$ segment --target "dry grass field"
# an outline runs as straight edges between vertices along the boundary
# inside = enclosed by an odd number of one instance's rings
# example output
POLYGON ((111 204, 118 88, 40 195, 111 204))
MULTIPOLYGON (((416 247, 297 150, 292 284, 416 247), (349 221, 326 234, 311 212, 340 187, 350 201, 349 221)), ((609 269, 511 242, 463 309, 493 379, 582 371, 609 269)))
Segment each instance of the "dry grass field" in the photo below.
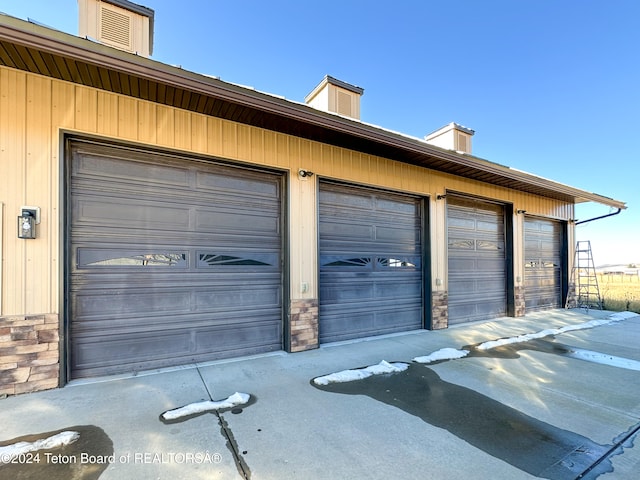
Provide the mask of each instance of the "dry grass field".
POLYGON ((632 311, 640 314, 640 277, 636 275, 612 275, 598 274, 598 282, 601 296, 603 300, 603 304, 604 309, 614 311, 632 311))

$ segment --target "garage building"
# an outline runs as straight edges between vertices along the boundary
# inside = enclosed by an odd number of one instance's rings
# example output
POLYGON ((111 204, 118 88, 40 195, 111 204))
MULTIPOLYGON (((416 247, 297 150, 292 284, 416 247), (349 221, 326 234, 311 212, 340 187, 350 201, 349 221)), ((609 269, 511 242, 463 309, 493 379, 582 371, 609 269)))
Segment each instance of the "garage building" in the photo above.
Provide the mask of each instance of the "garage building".
MULTIPOLYGON (((129 52, 114 39, 101 38, 95 25, 85 27, 101 44, 7 16, 0 16, 0 185, 2 266, 0 292, 0 396, 58 387, 73 379, 118 374, 274 351, 300 352, 327 343, 405 331, 441 329, 454 324, 512 316, 542 309, 563 307, 575 295, 570 280, 574 240, 574 205, 584 201, 622 209, 625 203, 474 157, 471 148, 473 131, 454 122, 423 138, 410 138, 360 121, 361 88, 326 75, 301 104, 151 60, 154 12, 123 0, 101 1, 99 7, 129 17, 138 56, 129 52), (28 223, 32 212, 34 239, 16 235, 16 215, 28 223)), ((81 14, 98 6, 90 0, 81 1, 81 14)))

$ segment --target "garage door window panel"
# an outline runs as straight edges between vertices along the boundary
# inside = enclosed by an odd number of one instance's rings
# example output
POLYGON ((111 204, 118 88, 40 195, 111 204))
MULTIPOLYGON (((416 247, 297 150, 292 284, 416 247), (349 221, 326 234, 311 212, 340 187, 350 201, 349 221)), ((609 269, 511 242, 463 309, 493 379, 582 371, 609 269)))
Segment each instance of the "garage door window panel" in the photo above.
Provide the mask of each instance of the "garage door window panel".
POLYGON ((248 256, 247 254, 219 254, 207 252, 198 252, 198 268, 220 267, 251 266, 272 267, 277 266, 278 254, 253 254, 248 256))
POLYGON ((146 251, 142 253, 138 250, 100 250, 88 248, 78 248, 78 268, 105 267, 161 267, 188 268, 188 254, 185 252, 173 253, 150 253, 146 251))

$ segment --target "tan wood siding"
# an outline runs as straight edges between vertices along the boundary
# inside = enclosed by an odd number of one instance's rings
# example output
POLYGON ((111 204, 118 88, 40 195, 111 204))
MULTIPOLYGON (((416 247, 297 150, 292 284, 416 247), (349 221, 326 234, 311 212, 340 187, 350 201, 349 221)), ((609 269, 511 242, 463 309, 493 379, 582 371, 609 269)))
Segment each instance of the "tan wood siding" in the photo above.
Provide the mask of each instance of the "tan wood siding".
MULTIPOLYGON (((50 160, 51 144, 51 114, 50 109, 43 110, 41 106, 51 104, 51 85, 46 79, 40 77, 28 76, 26 84, 26 95, 28 100, 26 104, 26 118, 27 122, 25 147, 26 151, 25 166, 25 190, 28 194, 28 205, 52 205, 53 188, 50 180, 53 176, 53 166, 50 160)), ((51 269, 53 252, 49 249, 39 248, 38 243, 24 242, 27 250, 24 279, 24 295, 28 307, 30 303, 29 299, 39 299, 45 305, 52 305, 52 290, 47 283, 37 279, 51 278, 57 272, 51 269)), ((41 223, 36 227, 39 235, 48 245, 52 243, 51 216, 41 216, 41 223)), ((48 313, 44 311, 28 310, 24 313, 48 313)))
POLYGON ((26 265, 29 253, 33 251, 28 249, 27 240, 17 240, 15 222, 21 205, 25 202, 27 195, 25 191, 26 177, 26 154, 25 150, 26 132, 26 111, 25 107, 26 89, 26 75, 20 72, 2 68, 0 72, 0 172, 1 200, 4 204, 4 238, 2 255, 3 277, 3 310, 2 314, 25 311, 26 295, 26 265))
MULTIPOLYGON (((291 298, 317 298, 315 255, 316 250, 315 211, 314 204, 317 178, 321 177, 429 196, 435 205, 435 196, 448 190, 513 203, 514 209, 523 209, 532 215, 563 219, 573 218, 573 205, 433 171, 379 157, 348 150, 202 115, 15 70, 0 66, 0 202, 4 203, 4 231, 2 311, 3 315, 58 312, 59 248, 60 143, 60 130, 83 133, 262 165, 291 171, 290 182, 291 298), (21 205, 38 205, 43 211, 36 241, 16 239, 15 222, 21 205), (301 168, 313 171, 315 175, 311 180, 301 181, 295 173, 301 168), (303 296, 299 290, 300 282, 309 282, 309 291, 303 296)), ((445 267, 439 264, 442 253, 444 228, 437 223, 445 219, 438 207, 432 207, 432 248, 434 282, 445 275, 445 267)), ((433 285, 436 290, 445 287, 433 285)))

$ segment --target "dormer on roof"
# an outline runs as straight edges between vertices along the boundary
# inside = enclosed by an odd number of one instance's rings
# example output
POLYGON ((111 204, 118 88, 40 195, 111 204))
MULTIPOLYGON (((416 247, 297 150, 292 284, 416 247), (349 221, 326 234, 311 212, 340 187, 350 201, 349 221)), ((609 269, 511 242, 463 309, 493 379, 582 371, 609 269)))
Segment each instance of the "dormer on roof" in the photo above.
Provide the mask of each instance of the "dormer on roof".
POLYGON ((90 38, 104 44, 130 53, 134 53, 148 58, 153 51, 154 10, 125 0, 78 0, 79 12, 79 37, 90 38))
POLYGON ((365 89, 347 83, 327 75, 305 98, 305 103, 320 110, 336 113, 348 117, 359 120, 360 118, 360 99, 365 89))
POLYGON ((425 136, 425 141, 430 144, 446 149, 464 153, 471 154, 472 148, 471 138, 476 131, 453 122, 452 122, 425 136))

